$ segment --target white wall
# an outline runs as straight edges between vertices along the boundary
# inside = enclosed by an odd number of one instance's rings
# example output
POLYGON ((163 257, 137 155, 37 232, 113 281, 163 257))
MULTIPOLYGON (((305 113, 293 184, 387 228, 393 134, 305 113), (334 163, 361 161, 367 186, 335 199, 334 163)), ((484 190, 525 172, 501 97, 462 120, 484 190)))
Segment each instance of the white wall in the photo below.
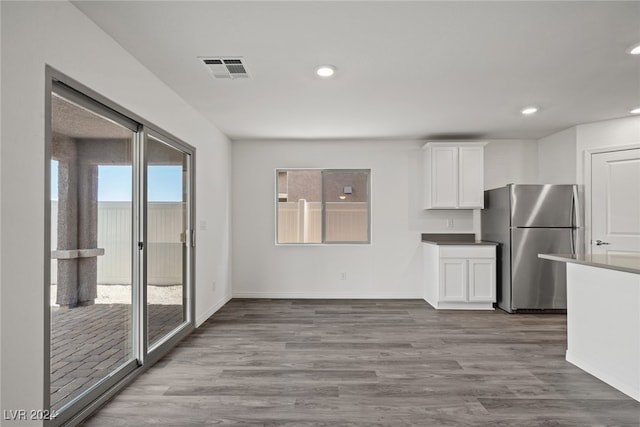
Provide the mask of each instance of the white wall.
MULTIPOLYGON (((231 251, 231 229, 232 225, 231 208, 231 143, 215 129, 215 133, 203 129, 197 145, 196 196, 196 252, 196 325, 199 326, 227 302, 232 298, 231 251)), ((195 138, 191 140, 184 138, 195 146, 195 138)), ((177 121, 181 120, 181 114, 176 114, 177 121)))
MULTIPOLYGON (((633 146, 640 147, 640 117, 634 116, 623 118, 579 125, 538 140, 539 183, 576 183, 584 186, 583 192, 585 223, 585 241, 589 242, 591 238, 591 210, 590 179, 586 174, 589 169, 584 166, 591 159, 585 157, 589 151, 611 148, 613 150, 633 146)), ((590 253, 590 246, 587 244, 586 250, 590 253)))
MULTIPOLYGON (((402 298, 422 298, 422 262, 420 233, 469 233, 480 232, 472 210, 424 210, 422 198, 422 141, 234 141, 233 146, 233 294, 237 297, 402 298), (372 184, 372 245, 330 246, 275 246, 275 201, 275 168, 370 168, 372 184), (454 229, 446 228, 446 218, 454 219, 454 229), (340 280, 341 272, 346 272, 348 280, 340 280)), ((534 141, 499 141, 488 144, 485 165, 489 165, 488 182, 497 186, 512 182, 535 182, 537 149, 534 141)))
POLYGON ((607 148, 615 149, 640 144, 640 116, 622 118, 578 125, 538 140, 538 178, 540 183, 572 183, 585 184, 585 151, 607 148))
POLYGON ((45 64, 48 64, 106 97, 165 129, 197 148, 196 181, 198 240, 196 263, 197 298, 196 315, 202 321, 230 296, 229 245, 229 227, 230 143, 218 130, 188 105, 71 4, 66 2, 1 2, 2 105, 1 140, 1 258, 1 371, 2 409, 43 409, 44 323, 44 267, 45 263, 44 232, 44 198, 45 64))
POLYGON ((420 233, 430 231, 446 231, 446 217, 454 217, 455 232, 473 232, 473 220, 471 212, 434 211, 428 212, 422 209, 421 146, 425 143, 417 141, 363 142, 331 141, 234 141, 233 146, 233 258, 234 296, 273 297, 368 298, 421 298, 421 252, 420 233), (274 245, 275 221, 275 168, 371 168, 372 245, 312 246, 278 246, 274 245), (347 280, 340 280, 341 272, 346 272, 347 280))
POLYGON ((537 177, 538 163, 537 146, 536 141, 530 140, 495 140, 489 142, 485 147, 485 158, 484 181, 485 189, 491 189, 504 186, 510 183, 526 184, 537 183, 537 177))
POLYGON ((576 183, 576 158, 577 154, 576 127, 573 127, 538 140, 538 183, 543 184, 572 184, 576 183))
POLYGON ((576 178, 578 183, 582 184, 585 182, 584 169, 584 155, 586 150, 590 150, 613 147, 623 147, 640 144, 640 116, 636 116, 619 119, 597 122, 576 126, 576 178))
MULTIPOLYGON (((578 183, 584 185, 585 215, 585 242, 591 242, 592 219, 590 185, 591 180, 590 169, 585 163, 591 160, 588 152, 594 150, 627 148, 631 146, 640 147, 640 116, 604 121, 580 125, 576 126, 576 179, 578 183)), ((590 253, 591 247, 587 243, 586 251, 590 253)))
MULTIPOLYGON (((1 159, 2 147, 2 102, 0 102, 0 236, 3 236, 2 229, 2 163, 1 159)), ((0 238, 0 307, 2 307, 2 264, 1 260, 3 259, 2 254, 2 241, 0 238)), ((0 314, 0 373, 2 368, 2 317, 0 314)), ((2 66, 1 43, 1 39, 0 41, 0 101, 2 98, 2 66)), ((0 380, 0 409, 4 408, 2 397, 1 377, 0 380)), ((2 32, 2 8, 0 5, 0 39, 2 32)), ((2 425, 2 421, 0 421, 0 425, 2 425)))

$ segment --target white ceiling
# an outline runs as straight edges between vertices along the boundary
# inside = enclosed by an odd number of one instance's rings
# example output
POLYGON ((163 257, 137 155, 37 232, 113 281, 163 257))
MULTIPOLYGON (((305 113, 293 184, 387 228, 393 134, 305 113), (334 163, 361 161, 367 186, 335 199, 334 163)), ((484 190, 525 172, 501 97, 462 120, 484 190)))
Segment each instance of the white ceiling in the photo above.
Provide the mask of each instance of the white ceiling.
POLYGON ((75 5, 168 85, 232 139, 277 138, 305 139, 326 138, 438 138, 442 137, 539 138, 577 124, 627 116, 629 108, 640 106, 640 56, 630 56, 624 51, 640 41, 640 2, 505 2, 301 1, 286 2, 152 1, 74 1, 75 5), (215 80, 201 63, 198 56, 243 56, 251 79, 215 80), (338 68, 335 79, 325 80, 314 77, 315 66, 328 63, 338 68), (531 117, 522 117, 518 110, 531 104, 539 105, 541 112, 531 117))

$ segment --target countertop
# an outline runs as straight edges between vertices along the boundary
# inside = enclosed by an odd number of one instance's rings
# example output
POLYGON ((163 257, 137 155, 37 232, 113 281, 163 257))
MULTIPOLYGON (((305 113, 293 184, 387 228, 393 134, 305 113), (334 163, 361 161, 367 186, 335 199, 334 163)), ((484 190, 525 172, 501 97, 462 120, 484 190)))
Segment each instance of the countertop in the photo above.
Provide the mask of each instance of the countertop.
POLYGON ((480 240, 476 240, 475 234, 471 233, 431 234, 423 234, 421 239, 423 243, 438 245, 490 245, 497 246, 498 243, 480 240))
POLYGON ((602 254, 583 254, 579 255, 565 254, 539 254, 538 257, 541 258, 556 261, 579 264, 631 273, 640 274, 640 255, 624 255, 602 254))

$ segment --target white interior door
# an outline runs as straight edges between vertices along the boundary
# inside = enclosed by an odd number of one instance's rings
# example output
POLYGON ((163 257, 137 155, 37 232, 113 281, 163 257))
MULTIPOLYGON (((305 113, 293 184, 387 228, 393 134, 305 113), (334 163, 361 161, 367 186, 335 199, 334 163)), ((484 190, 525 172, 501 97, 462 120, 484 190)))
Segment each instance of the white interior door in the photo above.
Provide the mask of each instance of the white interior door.
POLYGON ((592 212, 591 253, 596 254, 610 254, 640 253, 640 149, 633 149, 611 152, 592 154, 592 183, 591 198, 592 212))

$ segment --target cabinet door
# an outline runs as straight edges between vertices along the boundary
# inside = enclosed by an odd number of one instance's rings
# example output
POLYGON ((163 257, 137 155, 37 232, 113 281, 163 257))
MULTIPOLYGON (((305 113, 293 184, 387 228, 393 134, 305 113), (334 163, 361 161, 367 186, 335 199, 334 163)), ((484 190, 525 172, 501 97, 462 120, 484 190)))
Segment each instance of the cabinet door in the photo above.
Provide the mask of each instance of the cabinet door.
POLYGON ((482 258, 480 259, 468 259, 468 300, 471 302, 496 302, 496 264, 495 259, 482 258))
POLYGON ((467 301, 467 259, 449 258, 440 258, 440 301, 467 301))
POLYGON ((431 147, 431 170, 426 173, 430 174, 431 208, 457 208, 458 190, 458 147, 451 146, 449 147, 431 147))
POLYGON ((471 147, 461 146, 458 153, 459 161, 458 203, 459 208, 484 208, 484 173, 483 175, 484 164, 483 147, 471 147))

